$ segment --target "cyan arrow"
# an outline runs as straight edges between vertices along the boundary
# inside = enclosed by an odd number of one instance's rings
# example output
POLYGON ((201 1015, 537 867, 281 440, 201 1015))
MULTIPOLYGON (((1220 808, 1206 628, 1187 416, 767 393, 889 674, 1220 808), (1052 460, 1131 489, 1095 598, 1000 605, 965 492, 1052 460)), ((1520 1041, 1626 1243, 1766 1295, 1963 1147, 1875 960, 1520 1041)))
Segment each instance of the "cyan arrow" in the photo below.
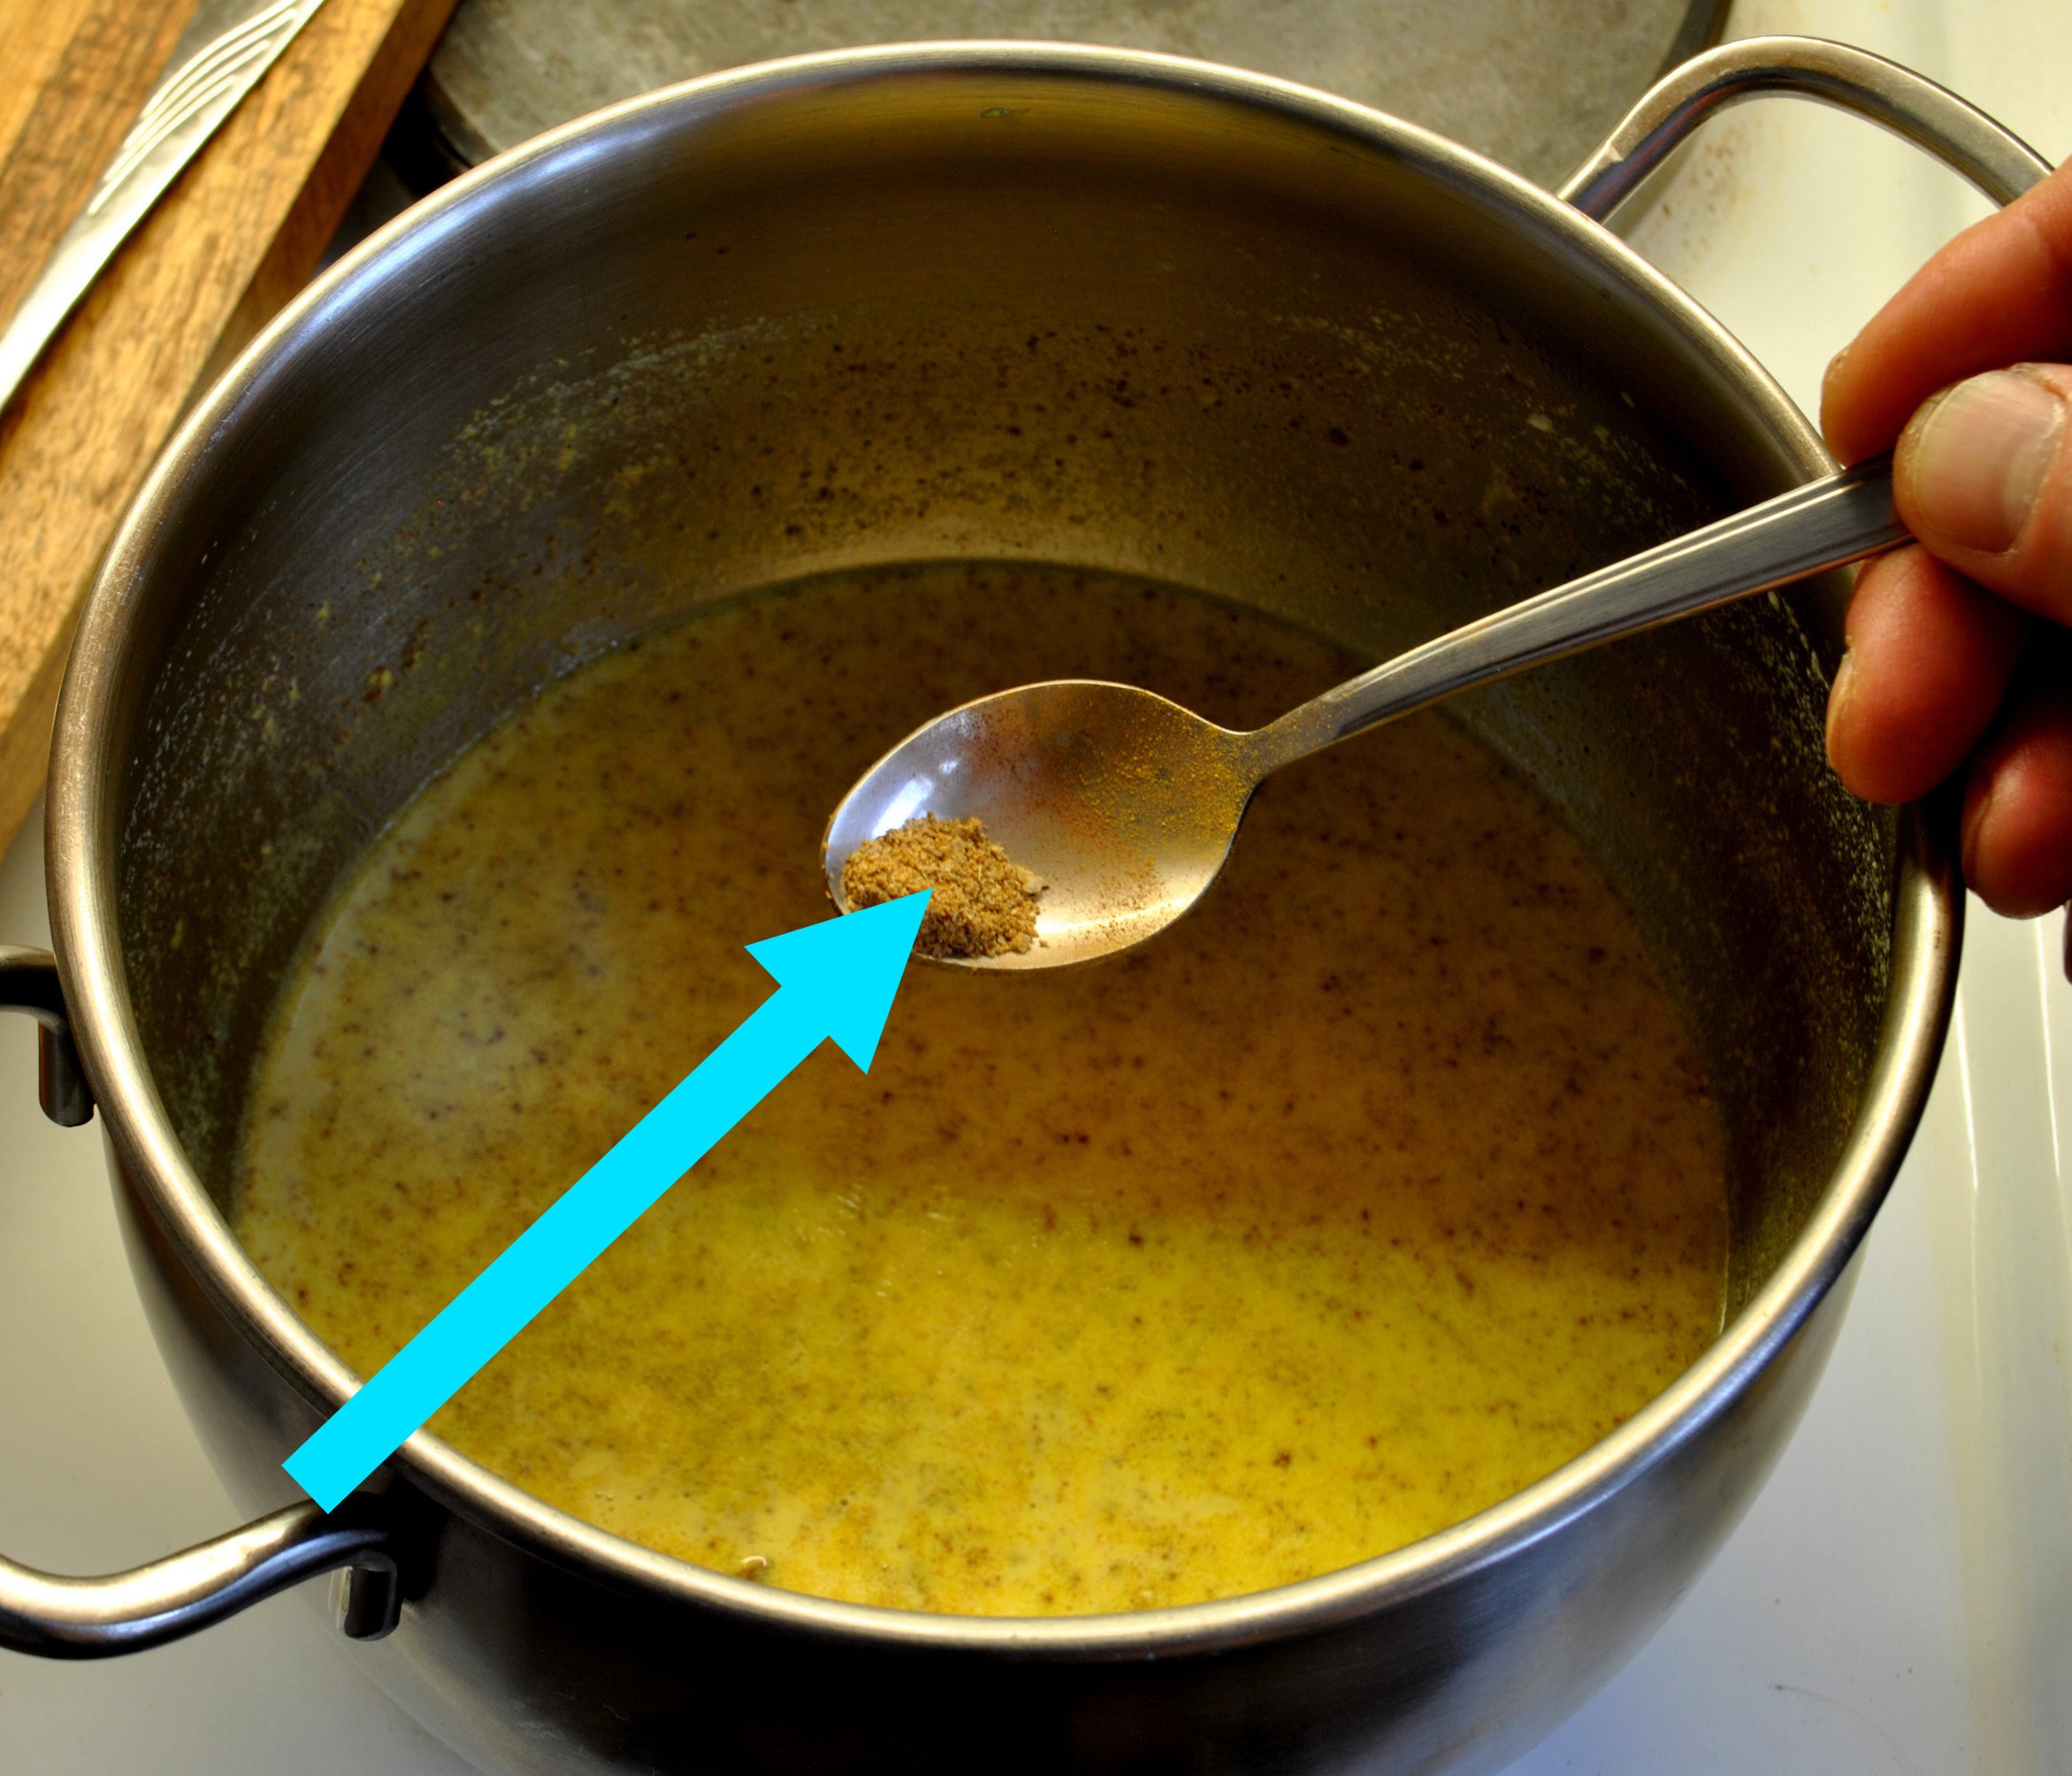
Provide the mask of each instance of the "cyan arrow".
POLYGON ((750 945, 747 951, 778 983, 780 988, 357 1391, 283 1466, 326 1512, 333 1508, 828 1037, 868 1071, 929 898, 924 892, 750 945))

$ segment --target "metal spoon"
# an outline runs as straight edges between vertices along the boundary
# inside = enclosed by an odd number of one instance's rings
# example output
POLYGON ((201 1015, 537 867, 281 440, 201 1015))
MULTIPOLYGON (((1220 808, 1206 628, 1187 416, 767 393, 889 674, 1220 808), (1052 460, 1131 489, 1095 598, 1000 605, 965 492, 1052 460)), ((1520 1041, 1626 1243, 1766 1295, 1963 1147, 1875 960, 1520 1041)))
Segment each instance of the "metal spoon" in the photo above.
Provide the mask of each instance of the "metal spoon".
POLYGON ((851 911, 841 884, 842 866, 857 846, 921 815, 978 817, 1011 858, 1043 879, 1036 946, 1027 953, 943 960, 964 968, 999 970, 1056 968, 1098 959, 1144 941, 1192 907, 1219 872, 1251 795, 1272 771, 1379 723, 1528 668, 1869 555, 1908 539, 1893 510, 1890 456, 1880 456, 1461 627, 1346 682, 1254 732, 1228 731, 1143 688, 1097 681, 1055 680, 998 693, 953 709, 910 735, 868 771, 834 811, 822 849, 828 887, 838 908, 851 911))

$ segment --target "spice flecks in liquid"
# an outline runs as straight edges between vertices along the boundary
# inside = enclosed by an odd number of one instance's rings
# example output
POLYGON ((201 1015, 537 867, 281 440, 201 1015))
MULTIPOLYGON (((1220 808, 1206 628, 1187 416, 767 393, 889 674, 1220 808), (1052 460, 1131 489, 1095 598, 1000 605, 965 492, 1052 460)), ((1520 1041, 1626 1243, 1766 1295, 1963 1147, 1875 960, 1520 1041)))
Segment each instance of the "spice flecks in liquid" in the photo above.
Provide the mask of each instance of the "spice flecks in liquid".
MULTIPOLYGON (((1684 1368, 1717 1329, 1726 1227, 1720 1142, 1691 1046, 1624 910, 1536 795, 1447 720, 1420 716, 1284 771, 1262 789, 1225 874, 1197 913, 1137 953, 1095 968, 996 977, 911 968, 869 1076, 824 1046, 433 1419, 434 1431, 536 1495, 638 1543, 761 1582, 903 1608, 1033 1614, 1120 1610, 1238 1593, 1332 1570, 1447 1526, 1549 1472, 1630 1414, 1684 1368)), ((1228 727, 1251 727, 1343 677, 1354 663, 1298 632, 1188 594, 1060 570, 941 567, 829 580, 720 609, 585 668, 509 717, 425 791, 373 847, 287 991, 248 1121, 236 1229, 267 1276, 351 1366, 371 1374, 768 993, 742 944, 827 915, 817 846, 828 810, 889 741, 942 710, 1008 685, 1074 676, 1142 683, 1228 727)))

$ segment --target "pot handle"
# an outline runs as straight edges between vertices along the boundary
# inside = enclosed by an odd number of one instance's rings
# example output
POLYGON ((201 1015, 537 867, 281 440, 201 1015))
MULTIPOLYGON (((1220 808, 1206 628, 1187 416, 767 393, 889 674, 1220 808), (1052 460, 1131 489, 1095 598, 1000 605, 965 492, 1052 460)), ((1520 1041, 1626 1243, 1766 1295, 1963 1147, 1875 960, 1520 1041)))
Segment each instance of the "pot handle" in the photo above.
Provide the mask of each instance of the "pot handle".
POLYGON ((39 1095, 45 1115, 62 1127, 77 1127, 88 1122, 93 1115, 93 1099, 71 1032, 56 962, 50 953, 35 948, 0 945, 0 1010, 16 1010, 32 1016, 39 1025, 39 1095))
POLYGON ((348 1567, 340 1627, 349 1637, 376 1640, 394 1628, 401 1599, 394 1534, 377 1497, 358 1493, 327 1515, 313 1501, 286 1507, 225 1535, 124 1573, 94 1579, 47 1574, 0 1557, 0 1648, 54 1658, 87 1659, 138 1651, 186 1636, 310 1577, 348 1567))
MULTIPOLYGON (((395 1533, 380 1498, 360 1493, 327 1515, 311 1501, 284 1508, 221 1537, 121 1573, 93 1579, 45 1573, 0 1557, 0 1648, 51 1657, 82 1659, 135 1651, 180 1638, 315 1574, 348 1568, 340 1625, 351 1638, 377 1639, 396 1626, 401 1597, 395 1533)), ((48 951, 0 945, 0 1009, 25 1012, 40 1025, 40 1094, 44 1113, 62 1126, 81 1126, 93 1115, 93 1100, 69 1028, 56 962, 48 951)))
POLYGON ((2051 172, 2050 163, 1991 118, 1942 86, 1891 60, 1851 46, 1814 38, 1772 36, 1737 41, 1703 52, 1671 72, 1646 94, 1594 156, 1560 188, 1559 196, 1602 223, 1708 118, 1746 99, 1779 93, 1808 98, 1855 113, 1917 144, 1957 172, 1997 204, 2007 204, 2051 172))

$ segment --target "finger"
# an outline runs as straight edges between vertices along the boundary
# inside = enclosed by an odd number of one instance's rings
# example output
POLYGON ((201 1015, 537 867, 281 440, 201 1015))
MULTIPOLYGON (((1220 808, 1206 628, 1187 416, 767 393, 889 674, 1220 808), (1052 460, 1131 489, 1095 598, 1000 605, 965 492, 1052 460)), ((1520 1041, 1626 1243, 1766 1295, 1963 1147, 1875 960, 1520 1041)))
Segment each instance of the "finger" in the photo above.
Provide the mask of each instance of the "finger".
POLYGON ((1967 882, 1994 910, 2013 916, 2037 916, 2072 899, 2072 691, 2061 687, 2036 692, 2022 701, 1975 760, 1969 777, 1962 826, 1962 854, 1967 882))
POLYGON ((1931 398, 1908 424, 1895 455, 1895 496, 1900 515, 1921 542, 1978 583, 2057 623, 2072 622, 2072 367, 2026 364, 1969 379, 1931 398))
POLYGON ((1988 730, 2019 657, 2028 622, 2019 611, 1975 587, 1918 547, 1880 556, 1862 569, 1846 616, 1848 650, 1831 692, 1826 723, 1829 760, 1849 790, 1866 800, 1896 804, 1923 795, 1953 772, 1988 730))
POLYGON ((2072 357, 2072 162, 2016 201, 1961 234, 1931 258, 1829 367, 1823 390, 1823 426, 1831 448, 1849 463, 1892 445, 1912 412, 1936 390, 1979 371, 2024 360, 2072 357))

